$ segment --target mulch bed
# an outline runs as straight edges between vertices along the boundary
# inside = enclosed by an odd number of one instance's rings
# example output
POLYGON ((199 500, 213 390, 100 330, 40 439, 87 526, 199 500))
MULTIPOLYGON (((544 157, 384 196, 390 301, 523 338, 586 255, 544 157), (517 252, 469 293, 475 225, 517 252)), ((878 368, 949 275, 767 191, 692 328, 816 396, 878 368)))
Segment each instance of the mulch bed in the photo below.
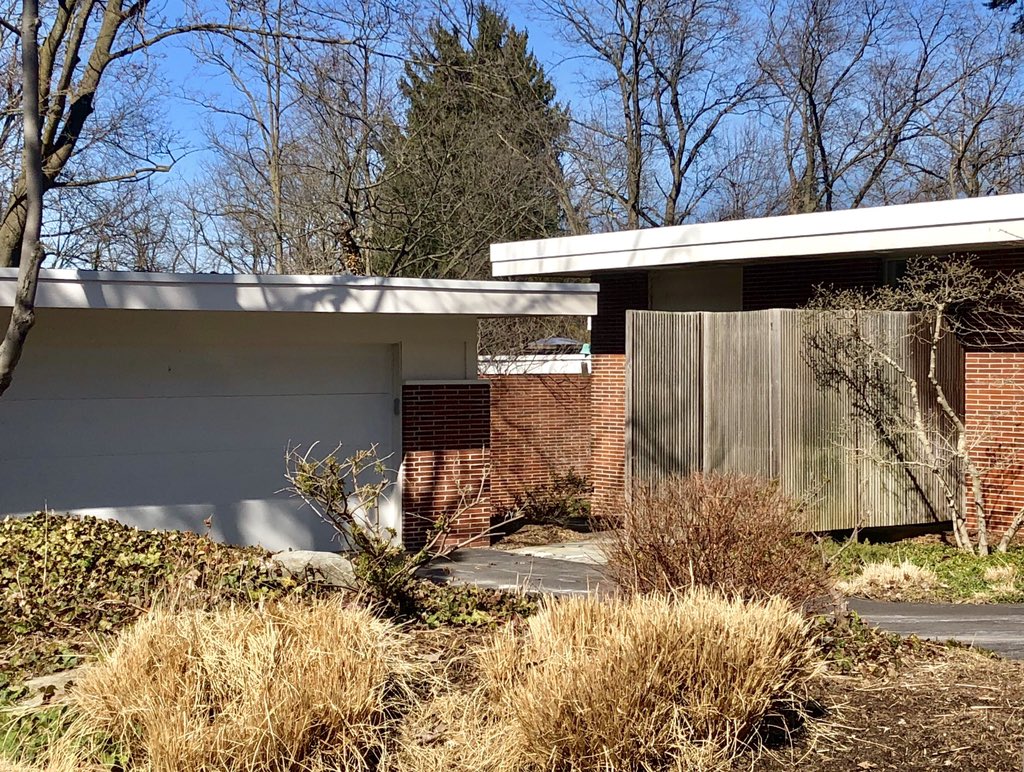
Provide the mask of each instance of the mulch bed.
POLYGON ((794 746, 756 763, 759 770, 919 770, 942 769, 965 770, 1021 770, 1024 766, 1024 663, 988 657, 973 651, 950 649, 940 659, 906 664, 898 673, 878 676, 828 674, 823 683, 822 703, 829 707, 826 717, 797 740, 794 746))
POLYGON ((590 531, 580 531, 556 525, 527 524, 515 531, 502 537, 492 545, 495 549, 508 550, 524 547, 542 546, 557 543, 586 541, 595 537, 597 533, 590 531))

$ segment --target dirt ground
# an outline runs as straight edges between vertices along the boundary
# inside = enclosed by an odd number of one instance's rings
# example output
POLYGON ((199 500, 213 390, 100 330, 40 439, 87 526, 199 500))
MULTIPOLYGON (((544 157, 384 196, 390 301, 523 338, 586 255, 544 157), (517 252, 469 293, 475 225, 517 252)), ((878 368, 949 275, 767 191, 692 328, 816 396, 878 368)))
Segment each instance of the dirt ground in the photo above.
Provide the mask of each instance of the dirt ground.
POLYGON ((937 769, 1021 772, 1024 768, 1024 663, 992 658, 971 651, 951 649, 943 658, 906 665, 899 673, 880 676, 830 674, 824 680, 821 702, 830 707, 823 719, 813 725, 789 748, 776 752, 775 759, 763 758, 754 764, 754 769, 775 770, 928 770, 937 769))

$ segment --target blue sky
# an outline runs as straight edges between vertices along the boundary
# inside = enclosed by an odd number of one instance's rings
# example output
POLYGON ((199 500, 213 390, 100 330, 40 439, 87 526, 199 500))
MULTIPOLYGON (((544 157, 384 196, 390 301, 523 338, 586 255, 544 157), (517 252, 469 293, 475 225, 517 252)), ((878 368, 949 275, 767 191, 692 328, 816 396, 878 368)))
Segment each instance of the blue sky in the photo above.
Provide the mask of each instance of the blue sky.
MULTIPOLYGON (((159 58, 159 65, 171 91, 167 119, 170 126, 194 152, 181 159, 165 179, 169 181, 176 179, 201 180, 205 164, 210 160, 210 153, 203 150, 206 143, 203 128, 209 117, 209 112, 185 98, 184 93, 199 91, 209 94, 231 93, 225 76, 212 73, 199 67, 186 39, 170 39, 154 52, 159 58)), ((504 7, 514 27, 529 32, 530 46, 557 88, 559 101, 565 103, 577 99, 582 93, 580 87, 583 62, 578 58, 573 58, 566 44, 554 35, 550 21, 539 16, 528 2, 511 2, 504 7)), ((182 3, 178 0, 170 0, 164 13, 171 19, 181 14, 182 3)))

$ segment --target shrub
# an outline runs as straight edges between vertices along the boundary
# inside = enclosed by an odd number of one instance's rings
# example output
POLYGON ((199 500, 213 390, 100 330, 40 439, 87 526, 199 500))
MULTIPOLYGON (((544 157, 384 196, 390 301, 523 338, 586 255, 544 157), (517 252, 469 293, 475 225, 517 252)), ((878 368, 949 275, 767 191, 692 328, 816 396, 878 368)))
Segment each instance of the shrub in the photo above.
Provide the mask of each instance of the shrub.
POLYGON ((536 611, 538 602, 536 596, 516 589, 506 590, 476 586, 471 584, 436 584, 430 581, 421 581, 416 584, 413 594, 416 612, 416 621, 429 628, 446 627, 494 627, 506 622, 527 617, 536 611))
POLYGON ((81 722, 71 736, 106 735, 126 751, 132 767, 160 770, 374 769, 408 699, 411 668, 403 658, 408 644, 397 628, 363 609, 343 606, 338 601, 305 602, 289 600, 269 604, 263 611, 243 608, 214 612, 151 612, 122 636, 110 654, 85 672, 70 694, 81 722))
POLYGON ((590 500, 594 488, 587 478, 570 469, 563 474, 553 476, 551 482, 517 495, 510 510, 510 516, 520 517, 525 523, 531 523, 567 527, 580 524, 589 525, 591 511, 590 500))
POLYGON ((897 564, 887 559, 880 562, 866 564, 859 575, 837 583, 837 589, 847 595, 879 599, 905 599, 910 600, 928 598, 939 583, 935 572, 927 568, 920 567, 906 560, 897 564))
POLYGON ((342 546, 353 551, 353 570, 362 587, 385 612, 406 616, 415 614, 416 572, 437 558, 450 555, 462 546, 488 534, 489 529, 461 542, 453 543, 451 537, 455 525, 463 514, 480 500, 484 489, 462 490, 457 502, 429 525, 424 546, 408 552, 398 540, 396 530, 384 524, 380 516, 381 504, 392 485, 385 458, 380 457, 375 445, 344 458, 339 458, 340 445, 325 456, 314 455, 315 445, 303 451, 290 447, 286 455, 286 490, 301 498, 318 518, 333 528, 342 546))
POLYGON ((553 602, 522 626, 507 626, 479 654, 481 689, 477 703, 460 702, 447 695, 428 709, 433 715, 450 716, 445 742, 403 750, 404 769, 420 771, 445 769, 552 770, 607 772, 662 769, 699 769, 725 764, 753 738, 768 716, 800 710, 818 667, 807 623, 782 600, 745 601, 698 589, 679 596, 638 596, 628 599, 577 598, 553 602))
POLYGON ((696 585, 715 588, 749 598, 783 595, 799 605, 830 594, 831 584, 823 558, 799 531, 807 526, 805 508, 781 493, 776 484, 751 477, 713 474, 669 477, 651 483, 636 483, 608 547, 609 569, 621 587, 633 592, 667 591, 696 585))

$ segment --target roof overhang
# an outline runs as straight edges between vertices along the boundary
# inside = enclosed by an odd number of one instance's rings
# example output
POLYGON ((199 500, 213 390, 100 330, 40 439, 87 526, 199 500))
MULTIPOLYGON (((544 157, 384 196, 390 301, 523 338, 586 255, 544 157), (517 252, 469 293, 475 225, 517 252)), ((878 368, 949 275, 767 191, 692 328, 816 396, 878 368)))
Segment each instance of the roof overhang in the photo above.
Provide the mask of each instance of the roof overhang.
POLYGON ((497 277, 542 275, 546 274, 585 275, 600 271, 781 258, 837 255, 956 252, 1024 244, 1024 194, 999 196, 717 222, 498 244, 491 246, 492 274, 497 277))
MULTIPOLYGON (((493 316, 554 315, 592 315, 596 313, 596 284, 492 281, 469 281, 341 276, 203 274, 182 274, 42 269, 35 304, 41 308, 213 311, 417 314, 493 316)), ((13 305, 18 269, 4 268, 0 270, 0 308, 13 305)))

